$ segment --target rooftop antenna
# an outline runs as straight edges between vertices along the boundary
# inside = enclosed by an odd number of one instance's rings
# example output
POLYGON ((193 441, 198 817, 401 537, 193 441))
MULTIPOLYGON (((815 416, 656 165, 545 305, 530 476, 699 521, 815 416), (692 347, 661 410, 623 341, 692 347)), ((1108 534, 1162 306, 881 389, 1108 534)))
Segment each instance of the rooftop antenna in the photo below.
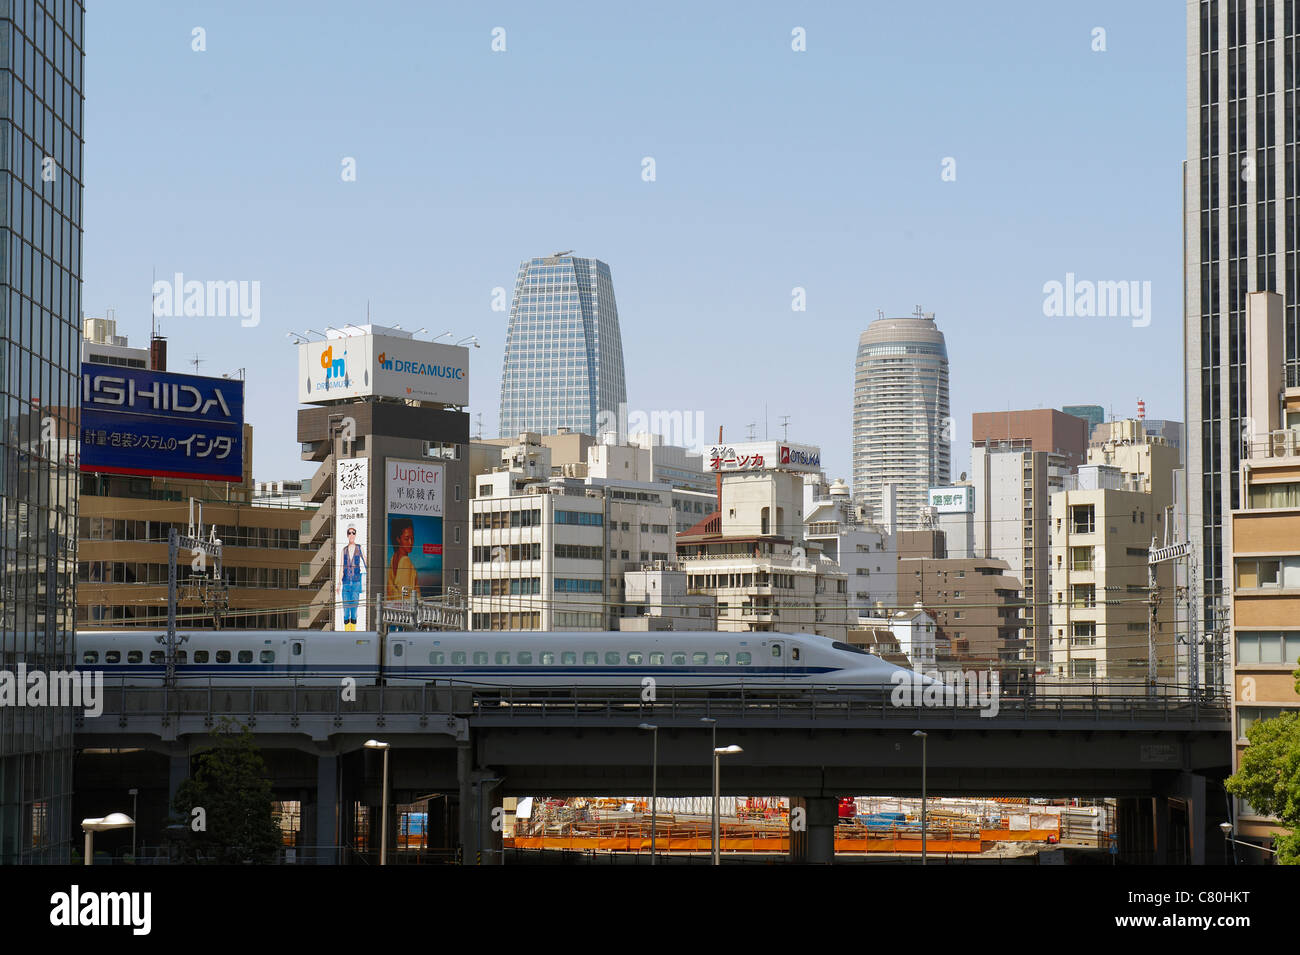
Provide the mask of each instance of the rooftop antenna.
POLYGON ((477 433, 475 436, 475 440, 482 441, 482 411, 476 414, 477 433))
POLYGON ((751 422, 746 426, 748 430, 747 440, 751 442, 755 440, 755 434, 756 422, 751 422))
POLYGON ((151 275, 151 307, 150 311, 151 317, 151 346, 153 341, 157 336, 156 323, 157 325, 156 304, 157 295, 156 286, 156 266, 153 265, 151 275))
POLYGON ((877 308, 877 314, 879 319, 883 319, 885 316, 883 309, 877 308))
POLYGON ((194 366, 196 375, 198 373, 200 364, 203 360, 197 352, 196 352, 193 358, 188 362, 194 366))
POLYGON ((913 312, 914 317, 920 319, 925 317, 921 305, 918 304, 915 309, 914 314, 913 312))
POLYGON ((783 441, 788 441, 788 427, 790 416, 788 414, 780 416, 783 430, 783 441))

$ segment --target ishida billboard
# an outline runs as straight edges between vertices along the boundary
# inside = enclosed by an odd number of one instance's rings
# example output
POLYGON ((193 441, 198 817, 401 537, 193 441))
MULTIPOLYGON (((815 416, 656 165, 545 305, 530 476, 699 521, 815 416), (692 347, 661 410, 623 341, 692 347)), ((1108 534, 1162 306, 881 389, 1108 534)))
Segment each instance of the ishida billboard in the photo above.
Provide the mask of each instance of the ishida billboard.
POLYGON ((236 482, 243 479, 243 433, 244 383, 238 380, 196 376, 83 362, 80 410, 80 467, 81 471, 236 482))
POLYGON ((395 331, 391 334, 374 333, 338 336, 299 345, 299 401, 306 404, 321 403, 347 398, 378 396, 435 402, 462 407, 468 404, 468 348, 416 340, 395 331))

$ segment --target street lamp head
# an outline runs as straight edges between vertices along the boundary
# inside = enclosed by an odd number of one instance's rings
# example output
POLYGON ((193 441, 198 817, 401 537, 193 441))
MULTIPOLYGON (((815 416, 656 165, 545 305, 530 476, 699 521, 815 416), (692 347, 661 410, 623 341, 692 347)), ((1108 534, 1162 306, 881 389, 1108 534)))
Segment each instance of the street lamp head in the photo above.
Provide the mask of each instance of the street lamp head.
POLYGON ((658 726, 654 724, 644 723, 640 723, 638 727, 640 730, 649 731, 656 731, 658 726))
POLYGON ((708 724, 716 724, 717 720, 715 718, 707 717, 701 717, 700 722, 708 724))
POLYGON ((924 731, 916 730, 912 735, 919 738, 925 738, 929 735, 924 731))
POLYGON ((743 753, 743 749, 737 745, 733 744, 725 747, 718 747, 713 750, 716 755, 727 755, 743 753))
POLYGON ((1230 837, 1234 828, 1231 823, 1225 821, 1218 826, 1225 837, 1230 837))
POLYGON ((83 819, 82 824, 83 829, 94 832, 130 827, 135 825, 134 821, 124 813, 116 812, 103 817, 95 817, 83 819))
POLYGON ((365 748, 384 750, 389 749, 389 743, 380 741, 375 739, 370 739, 363 744, 365 748))

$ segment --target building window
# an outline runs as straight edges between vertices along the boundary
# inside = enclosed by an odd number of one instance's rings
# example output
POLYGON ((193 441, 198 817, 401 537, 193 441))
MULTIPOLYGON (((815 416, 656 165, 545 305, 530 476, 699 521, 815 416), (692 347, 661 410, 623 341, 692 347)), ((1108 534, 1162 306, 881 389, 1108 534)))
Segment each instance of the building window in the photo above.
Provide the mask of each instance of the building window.
POLYGON ((1095 505, 1088 505, 1074 505, 1070 507, 1071 532, 1078 534, 1089 534, 1095 532, 1095 505))
MULTIPOLYGON (((1280 572, 1283 562, 1279 559, 1238 559, 1237 564, 1237 587, 1241 589, 1276 588, 1280 586, 1280 572)), ((1294 560, 1300 564, 1300 559, 1288 559, 1288 569, 1294 560)))

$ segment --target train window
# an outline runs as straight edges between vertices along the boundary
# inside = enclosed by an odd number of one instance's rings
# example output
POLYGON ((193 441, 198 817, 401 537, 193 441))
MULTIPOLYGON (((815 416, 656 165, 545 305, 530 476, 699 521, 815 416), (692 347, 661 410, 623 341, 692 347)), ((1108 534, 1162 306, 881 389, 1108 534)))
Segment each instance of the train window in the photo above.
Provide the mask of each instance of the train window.
POLYGON ((677 666, 686 666, 687 656, 685 652, 673 652, 671 658, 672 665, 677 666))
POLYGON ((467 661, 467 655, 466 651, 454 651, 451 655, 451 663, 454 665, 464 665, 467 661))
POLYGON ((165 663, 165 652, 162 650, 152 650, 149 655, 149 660, 150 664, 157 665, 165 663))
POLYGON ((532 653, 529 651, 520 651, 518 655, 518 663, 521 665, 532 665, 532 653))
POLYGON ((541 652, 539 655, 539 662, 543 665, 554 665, 555 661, 555 654, 552 652, 541 652))
POLYGON ((605 665, 619 665, 620 661, 620 654, 617 652, 605 652, 605 665))
POLYGON ((83 655, 83 663, 93 664, 97 663, 99 656, 97 651, 86 651, 83 655))
POLYGON ((773 643, 771 650, 771 655, 775 658, 779 658, 782 654, 782 646, 778 643, 773 643))
POLYGON ((629 665, 640 665, 643 661, 643 654, 639 652, 629 652, 627 655, 627 661, 629 665))
POLYGON ((692 655, 692 663, 695 665, 707 665, 708 661, 708 656, 707 652, 694 652, 692 655))
POLYGON ((292 645, 292 655, 299 656, 303 654, 303 643, 295 641, 292 645))
POLYGON ((794 647, 792 650, 792 659, 797 662, 800 658, 801 654, 800 648, 794 647))
POLYGON ((714 655, 714 662, 717 664, 729 664, 729 653, 723 652, 716 652, 714 655))
POLYGON ((561 654, 561 661, 562 665, 575 665, 577 662, 577 654, 572 651, 563 651, 561 654))
POLYGON ((649 661, 651 665, 664 665, 665 661, 665 654, 662 652, 652 652, 649 656, 649 661))
POLYGON ((120 651, 114 651, 105 651, 105 663, 110 663, 115 664, 120 662, 121 658, 120 651))
POLYGON ((259 662, 265 664, 275 663, 275 651, 264 649, 259 653, 259 662))
POLYGON ((445 653, 442 651, 431 651, 429 654, 429 663, 435 665, 443 665, 445 662, 445 653))
POLYGON ((475 665, 487 665, 489 658, 489 654, 484 651, 476 651, 473 655, 473 661, 475 665))
POLYGON ((751 665, 751 653, 747 652, 737 652, 737 663, 740 665, 751 665))
POLYGON ((595 665, 599 663, 599 653, 594 651, 588 651, 583 653, 583 665, 595 665))
POLYGON ((130 664, 137 664, 143 662, 143 651, 137 650, 133 650, 127 652, 127 662, 130 664))
POLYGON ((238 653, 238 663, 242 664, 253 663, 253 654, 252 650, 240 650, 238 653))
MULTIPOLYGON (((404 644, 400 642, 395 642, 392 647, 392 653, 394 657, 402 657, 404 654, 404 644)), ((431 663, 432 661, 432 653, 431 655, 431 663)))
POLYGON ((509 665, 510 661, 510 652, 500 651, 496 653, 495 661, 497 665, 509 665))
POLYGON ((226 664, 231 662, 231 651, 227 650, 217 650, 215 660, 219 664, 226 664))
POLYGON ((176 653, 176 662, 181 665, 187 664, 188 660, 188 651, 184 650, 178 650, 176 653))
POLYGON ((194 656, 194 662, 197 664, 205 664, 209 662, 209 651, 205 650, 196 650, 194 656))

